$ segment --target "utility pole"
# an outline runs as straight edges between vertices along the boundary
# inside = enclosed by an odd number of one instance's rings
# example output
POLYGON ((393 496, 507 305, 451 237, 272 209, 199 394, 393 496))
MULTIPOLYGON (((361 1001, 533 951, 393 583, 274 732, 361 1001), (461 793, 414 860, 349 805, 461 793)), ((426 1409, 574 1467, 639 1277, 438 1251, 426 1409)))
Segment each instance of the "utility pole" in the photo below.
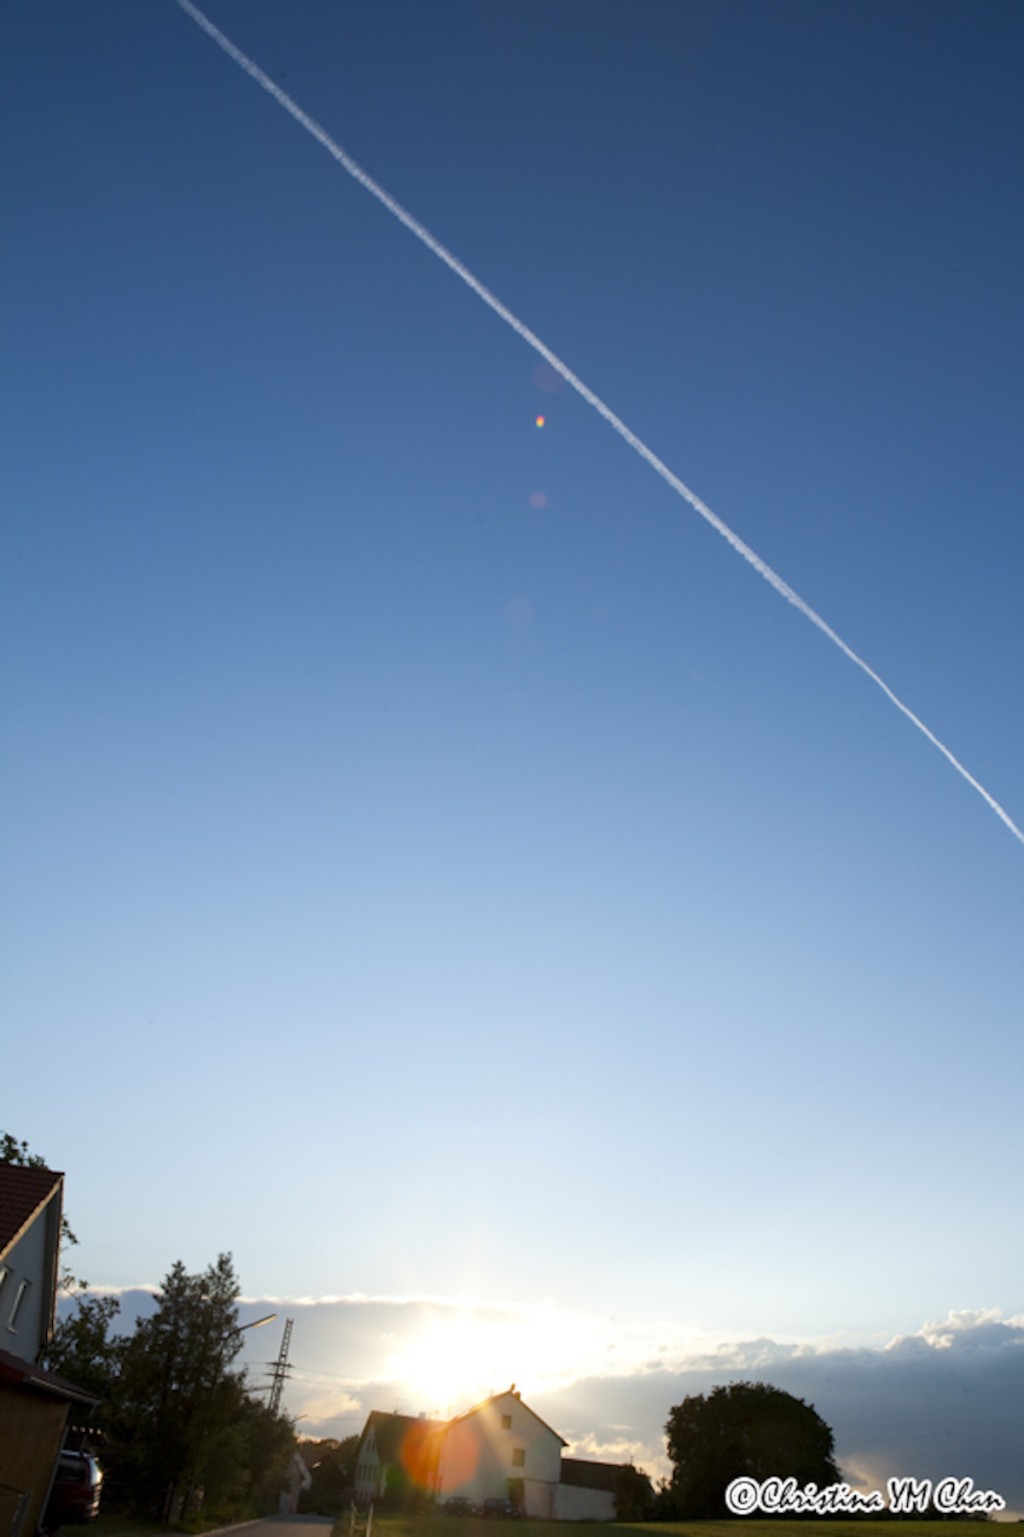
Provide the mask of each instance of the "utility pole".
POLYGON ((282 1342, 277 1360, 272 1366, 269 1406, 271 1413, 276 1415, 280 1409, 281 1399, 284 1385, 290 1370, 288 1360, 290 1343, 294 1319, 287 1318, 285 1324, 282 1342))

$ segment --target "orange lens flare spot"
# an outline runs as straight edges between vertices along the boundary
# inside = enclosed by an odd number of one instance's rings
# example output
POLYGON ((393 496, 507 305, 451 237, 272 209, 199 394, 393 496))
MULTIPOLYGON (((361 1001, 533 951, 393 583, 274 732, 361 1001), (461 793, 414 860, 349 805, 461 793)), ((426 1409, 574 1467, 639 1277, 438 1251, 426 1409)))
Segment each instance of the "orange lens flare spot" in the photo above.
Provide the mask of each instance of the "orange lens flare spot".
POLYGON ((440 1448, 439 1426, 426 1420, 410 1427, 403 1438, 399 1458, 402 1469, 409 1480, 418 1487, 428 1489, 434 1485, 440 1448))
POLYGON ((471 1434, 462 1433, 462 1427, 456 1426, 454 1435, 450 1433, 445 1445, 444 1456, 444 1477, 445 1487, 463 1488, 473 1480, 477 1471, 479 1452, 475 1437, 471 1434))
POLYGON ((535 419, 535 424, 537 428, 541 428, 545 426, 546 419, 543 414, 538 414, 535 419))

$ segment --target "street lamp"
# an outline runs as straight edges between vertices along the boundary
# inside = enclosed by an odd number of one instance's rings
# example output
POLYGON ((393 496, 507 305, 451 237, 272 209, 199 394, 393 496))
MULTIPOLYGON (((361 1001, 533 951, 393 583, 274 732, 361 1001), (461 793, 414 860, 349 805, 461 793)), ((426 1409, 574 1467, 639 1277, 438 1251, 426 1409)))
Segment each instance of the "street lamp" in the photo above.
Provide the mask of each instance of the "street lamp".
POLYGON ((273 1321, 277 1318, 277 1313, 271 1313, 252 1322, 240 1325, 236 1325, 236 1332, 242 1332, 246 1330, 260 1327, 273 1321))

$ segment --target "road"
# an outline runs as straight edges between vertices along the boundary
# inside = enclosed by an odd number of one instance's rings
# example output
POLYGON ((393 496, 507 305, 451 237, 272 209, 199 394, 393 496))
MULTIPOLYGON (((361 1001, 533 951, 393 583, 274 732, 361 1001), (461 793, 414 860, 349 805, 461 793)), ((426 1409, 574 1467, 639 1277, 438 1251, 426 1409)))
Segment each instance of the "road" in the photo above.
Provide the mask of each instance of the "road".
POLYGON ((329 1537, 333 1522, 332 1518, 313 1515, 296 1516, 275 1516, 220 1529, 215 1533, 208 1533, 205 1537, 219 1537, 219 1533, 238 1533, 238 1537, 329 1537))

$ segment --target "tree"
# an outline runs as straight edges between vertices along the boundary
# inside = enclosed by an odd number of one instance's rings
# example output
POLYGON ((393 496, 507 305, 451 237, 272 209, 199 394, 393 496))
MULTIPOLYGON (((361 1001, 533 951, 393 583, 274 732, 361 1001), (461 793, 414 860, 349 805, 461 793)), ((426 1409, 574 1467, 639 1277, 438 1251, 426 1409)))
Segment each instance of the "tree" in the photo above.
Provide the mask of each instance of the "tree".
POLYGON ((58 1322, 43 1357, 43 1365, 101 1399, 100 1415, 102 1419, 116 1390, 125 1344, 123 1339, 110 1337, 110 1328, 120 1309, 120 1302, 114 1297, 81 1293, 75 1298, 74 1311, 58 1322))
POLYGON ((772 1476, 795 1478, 800 1486, 812 1482, 821 1488, 840 1479, 833 1455, 834 1433, 810 1405, 771 1385, 745 1382, 713 1388, 708 1395, 692 1395, 671 1409, 666 1426, 669 1458, 675 1464, 669 1488, 677 1517, 683 1519, 707 1519, 727 1515, 724 1496, 729 1482, 742 1475, 761 1481, 772 1476))
POLYGON ((650 1478, 644 1471, 630 1463, 622 1466, 617 1472, 615 1482, 615 1508, 617 1521, 632 1521, 649 1519, 654 1505, 654 1493, 650 1478))
POLYGON ((246 1398, 243 1373, 230 1369, 242 1343, 237 1317, 239 1287, 230 1255, 223 1254, 204 1273, 189 1275, 179 1260, 167 1274, 153 1316, 139 1320, 125 1351, 119 1387, 116 1435, 123 1460, 122 1478, 135 1505, 176 1517, 198 1488, 215 1503, 240 1498, 246 1491, 246 1398))
POLYGON ((16 1138, 11 1134, 5 1131, 0 1133, 0 1163, 17 1166, 41 1168, 49 1167, 40 1155, 30 1153, 27 1142, 16 1138))
POLYGON ((360 1435, 356 1434, 338 1440, 331 1438, 306 1440, 300 1443, 298 1450, 306 1463, 311 1475, 311 1486, 304 1500, 305 1505, 321 1514, 338 1514, 350 1501, 355 1479, 356 1458, 361 1440, 360 1435))
POLYGON ((276 1511, 278 1497, 287 1480, 289 1460, 296 1449, 296 1442, 293 1423, 287 1416, 272 1410, 268 1404, 246 1395, 242 1408, 241 1423, 246 1445, 245 1462, 246 1496, 249 1507, 263 1514, 276 1511))
MULTIPOLYGON (((295 1443, 293 1422, 247 1393, 244 1372, 232 1368, 242 1342, 236 1306, 240 1290, 230 1255, 224 1254, 201 1274, 189 1275, 178 1261, 166 1278, 153 1316, 139 1320, 131 1337, 110 1334, 121 1304, 113 1297, 89 1294, 84 1283, 63 1274, 62 1286, 75 1292, 74 1309, 59 1321, 43 1358, 47 1367, 96 1395, 102 1402, 91 1430, 101 1436, 108 1495, 142 1513, 176 1518, 190 1503, 224 1515, 264 1513, 276 1501, 295 1443)), ((9 1133, 0 1132, 0 1163, 47 1169, 46 1161, 9 1133)), ((77 1242, 64 1221, 63 1242, 77 1242)))

